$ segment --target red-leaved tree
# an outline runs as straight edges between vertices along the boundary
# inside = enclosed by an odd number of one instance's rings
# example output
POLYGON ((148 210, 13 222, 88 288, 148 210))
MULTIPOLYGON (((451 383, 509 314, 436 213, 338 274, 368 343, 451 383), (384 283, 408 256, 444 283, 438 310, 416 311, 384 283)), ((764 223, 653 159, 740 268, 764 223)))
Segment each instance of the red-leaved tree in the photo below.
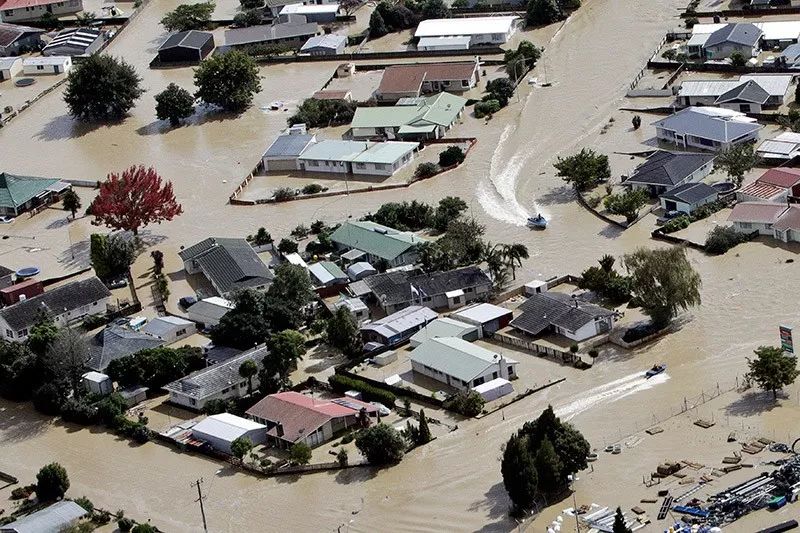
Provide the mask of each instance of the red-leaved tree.
POLYGON ((103 224, 116 229, 128 230, 137 235, 138 229, 151 223, 159 223, 170 220, 183 212, 174 195, 172 183, 168 181, 164 184, 160 175, 151 167, 146 169, 142 166, 133 166, 120 173, 110 173, 107 180, 101 184, 99 193, 91 205, 91 213, 95 218, 95 224, 103 224))

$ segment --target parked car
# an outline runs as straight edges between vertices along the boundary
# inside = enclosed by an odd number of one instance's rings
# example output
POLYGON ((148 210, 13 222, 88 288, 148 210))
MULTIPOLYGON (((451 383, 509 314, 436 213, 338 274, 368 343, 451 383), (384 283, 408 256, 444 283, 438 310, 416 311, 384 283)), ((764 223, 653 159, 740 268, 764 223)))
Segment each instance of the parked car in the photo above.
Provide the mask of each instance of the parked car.
POLYGON ((676 218, 680 216, 688 216, 688 214, 682 211, 678 210, 670 210, 672 211, 667 211, 664 215, 664 219, 670 220, 676 218))
POLYGON ((197 302, 196 298, 192 296, 187 296, 179 299, 179 304, 183 309, 187 309, 193 305, 197 302))
POLYGON ((370 402, 373 406, 377 408, 378 413, 382 416, 387 416, 391 414, 391 410, 383 404, 379 402, 370 402))
POLYGON ((106 284, 109 289, 117 289, 125 287, 129 284, 128 283, 127 279, 123 277, 124 278, 120 278, 113 280, 112 280, 106 284))

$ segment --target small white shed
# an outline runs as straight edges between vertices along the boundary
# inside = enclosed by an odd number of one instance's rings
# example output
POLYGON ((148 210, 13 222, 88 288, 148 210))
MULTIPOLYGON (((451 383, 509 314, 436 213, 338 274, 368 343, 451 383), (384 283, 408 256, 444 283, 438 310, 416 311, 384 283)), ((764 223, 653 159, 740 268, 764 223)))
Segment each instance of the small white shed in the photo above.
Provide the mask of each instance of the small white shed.
POLYGON ((474 391, 481 395, 486 402, 489 402, 511 393, 514 391, 513 386, 508 380, 501 378, 496 378, 473 388, 474 391))
POLYGON ((65 56, 49 56, 45 57, 30 57, 23 60, 23 71, 25 75, 56 74, 62 74, 68 72, 72 66, 72 61, 71 57, 65 56))
POLYGON ((524 292, 526 296, 543 293, 548 291, 548 284, 546 281, 538 280, 534 280, 529 282, 524 285, 524 292))
POLYGON ((82 377, 82 382, 87 391, 92 394, 106 395, 113 392, 113 383, 108 375, 94 371, 86 372, 82 377))
POLYGON ((22 71, 23 59, 20 57, 0 57, 0 81, 9 80, 20 72, 22 71))
POLYGON ((171 316, 165 316, 156 318, 145 325, 142 331, 147 334, 162 340, 167 344, 171 344, 189 336, 196 332, 196 326, 194 322, 179 317, 171 316))
POLYGON ((192 427, 193 438, 209 443, 215 449, 230 454, 232 442, 238 438, 248 437, 255 445, 266 443, 266 436, 267 427, 254 421, 233 415, 228 412, 209 416, 192 427))

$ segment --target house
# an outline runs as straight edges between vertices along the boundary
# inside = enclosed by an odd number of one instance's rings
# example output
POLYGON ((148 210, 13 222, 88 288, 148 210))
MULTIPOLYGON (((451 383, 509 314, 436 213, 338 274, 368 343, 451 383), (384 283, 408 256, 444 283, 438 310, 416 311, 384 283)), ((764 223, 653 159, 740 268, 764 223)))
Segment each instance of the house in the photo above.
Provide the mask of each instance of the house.
POLYGON ((130 385, 117 389, 119 394, 125 401, 126 407, 131 408, 141 403, 147 399, 147 393, 150 389, 147 387, 136 385, 130 385))
POLYGON ((16 56, 29 51, 38 49, 41 44, 41 35, 46 32, 41 29, 27 26, 11 24, 0 22, 0 57, 12 56, 16 56))
POLYGON ((420 144, 416 142, 403 142, 391 141, 376 143, 364 141, 344 140, 323 140, 313 144, 309 145, 297 159, 298 168, 303 171, 360 175, 391 176, 412 161, 420 144))
POLYGON ((164 63, 198 63, 204 59, 211 53, 215 46, 214 38, 212 33, 194 30, 180 32, 170 35, 164 43, 159 47, 157 57, 159 62, 164 63))
POLYGON ((72 186, 68 183, 54 178, 44 178, 16 175, 5 172, 0 172, 0 215, 17 216, 36 207, 48 205, 59 200, 62 194, 72 186))
POLYGON ((47 291, 40 295, 20 301, 13 305, 0 309, 0 332, 6 340, 21 342, 26 341, 30 329, 41 319, 42 313, 48 314, 56 325, 64 327, 79 322, 89 315, 96 314, 105 314, 107 305, 111 297, 111 293, 97 277, 92 277, 87 279, 68 283, 47 291))
POLYGON ((89 343, 89 359, 85 366, 97 372, 104 372, 112 361, 137 353, 143 350, 156 348, 165 345, 164 341, 144 333, 135 331, 125 326, 113 324, 108 326, 96 334, 89 343))
POLYGON ((349 278, 353 281, 357 281, 378 273, 376 269, 368 262, 364 261, 359 261, 354 263, 353 263, 347 267, 346 272, 349 278))
POLYGON ((765 201, 781 203, 787 203, 789 196, 800 197, 800 169, 785 167, 772 168, 768 170, 754 182, 740 189, 736 195, 737 201, 744 202, 754 202, 765 201))
POLYGON ((0 21, 8 23, 24 21, 31 21, 38 20, 47 13, 57 16, 66 15, 77 13, 83 10, 83 4, 82 0, 5 0, 0 2, 0 21))
POLYGON ((66 74, 72 67, 72 59, 68 56, 51 56, 47 57, 43 56, 41 57, 28 57, 23 60, 23 73, 26 75, 62 74, 66 74))
POLYGON ((481 337, 488 336, 499 330, 508 326, 513 317, 513 311, 490 303, 476 303, 450 314, 450 317, 462 322, 475 325, 479 327, 481 337))
POLYGON ((412 351, 409 357, 414 372, 421 374, 460 390, 470 390, 496 378, 513 379, 517 377, 516 367, 519 362, 458 338, 443 337, 427 340, 412 351))
POLYGON ((438 318, 426 324, 410 338, 410 347, 415 348, 430 339, 446 337, 458 338, 470 342, 477 340, 480 336, 478 327, 450 318, 438 318))
POLYGON ((518 16, 498 16, 494 17, 475 17, 422 20, 413 35, 418 39, 417 50, 449 50, 466 49, 477 46, 486 45, 498 46, 506 43, 521 25, 522 21, 518 16))
POLYGON ((232 48, 257 44, 279 44, 298 49, 311 37, 315 36, 319 32, 317 23, 305 22, 304 16, 302 23, 293 16, 291 22, 261 25, 225 30, 225 45, 232 48))
POLYGON ((469 266, 448 271, 427 274, 413 275, 406 271, 388 272, 369 277, 363 280, 386 313, 391 313, 411 305, 420 305, 434 309, 454 309, 488 296, 492 285, 490 278, 476 266, 469 266))
POLYGON ((188 274, 202 274, 211 284, 220 296, 225 296, 238 290, 247 289, 265 289, 272 281, 273 275, 246 240, 234 238, 220 238, 210 237, 188 248, 182 250, 178 254, 184 262, 184 268, 188 274))
POLYGON ((693 213, 697 208, 717 200, 719 196, 719 192, 713 187, 705 183, 686 183, 671 189, 659 196, 661 207, 666 211, 680 211, 689 214, 693 213))
POLYGON ((232 302, 220 297, 210 297, 198 301, 190 307, 187 311, 188 318, 202 327, 211 328, 216 326, 224 315, 234 307, 232 302))
MULTIPOLYGON (((290 4, 282 7, 279 13, 279 22, 286 22, 292 19, 289 15, 300 15, 305 17, 307 23, 315 23, 322 24, 335 22, 339 9, 339 5, 335 3, 330 3, 326 4, 310 4, 306 5, 300 4, 290 4)), ((346 43, 346 36, 337 36, 336 42, 342 41, 346 43)))
POLYGON ((339 90, 326 89, 317 91, 313 94, 311 98, 318 100, 323 100, 344 101, 348 102, 352 101, 352 93, 347 90, 339 90))
POLYGON ((758 235, 764 235, 775 236, 774 225, 788 208, 786 204, 782 204, 769 202, 743 202, 735 204, 727 220, 733 223, 733 227, 738 231, 749 234, 758 231, 758 235))
POLYGON ((383 138, 416 140, 442 138, 455 124, 461 116, 467 101, 461 97, 444 92, 437 95, 399 100, 397 104, 391 107, 357 107, 351 123, 350 135, 355 139, 383 138))
POLYGON ((360 329, 364 343, 375 342, 388 347, 393 347, 403 343, 428 323, 438 318, 438 314, 426 307, 418 306, 410 306, 383 318, 362 326, 360 329))
POLYGON ((676 145, 680 148, 690 147, 715 152, 724 150, 734 145, 746 142, 752 142, 758 139, 759 131, 762 127, 753 119, 740 112, 728 109, 708 107, 688 107, 668 117, 651 124, 656 127, 657 140, 676 145))
POLYGON ((800 133, 788 132, 784 132, 773 138, 762 142, 756 149, 756 153, 759 157, 771 162, 777 162, 789 160, 800 155, 800 133))
POLYGON ((758 27, 763 33, 761 37, 761 49, 765 51, 770 50, 782 50, 794 44, 798 44, 798 37, 800 37, 800 21, 796 20, 782 21, 758 22, 753 25, 758 27))
POLYGON ((231 455, 231 445, 236 439, 247 438, 255 445, 264 444, 266 440, 266 426, 257 422, 228 413, 222 413, 209 416, 192 426, 191 431, 193 438, 207 443, 214 449, 231 455))
POLYGON ((452 62, 428 63, 408 65, 395 65, 387 67, 383 74, 379 86, 375 92, 375 97, 378 102, 396 102, 403 98, 412 98, 427 94, 443 92, 458 93, 464 92, 475 87, 480 79, 480 71, 478 59, 470 62, 452 62))
POLYGON ((754 74, 741 76, 738 80, 687 80, 682 83, 678 95, 678 104, 685 106, 697 105, 710 106, 718 106, 745 112, 759 112, 764 108, 773 108, 778 107, 786 103, 786 96, 793 81, 793 75, 777 74, 754 74))
POLYGON ((305 124, 297 124, 290 127, 274 140, 262 157, 262 163, 265 171, 278 171, 295 170, 299 167, 297 161, 300 155, 311 145, 317 142, 315 135, 309 134, 307 132, 305 124))
POLYGON ((531 296, 518 307, 521 313, 510 322, 510 326, 529 335, 535 336, 548 333, 556 333, 576 342, 580 342, 600 334, 609 332, 612 328, 617 316, 616 312, 571 296, 563 293, 547 292, 531 296))
MULTIPOLYGON (((300 54, 308 54, 313 56, 336 55, 344 54, 347 43, 347 37, 342 35, 328 34, 310 37, 300 49, 300 54)), ((313 6, 316 7, 328 7, 326 6, 313 6)))
POLYGON ((703 58, 717 60, 729 58, 733 53, 738 52, 747 59, 755 57, 760 53, 760 41, 763 34, 762 30, 750 23, 729 23, 710 34, 702 46, 703 58))
POLYGON ((332 243, 339 252, 354 250, 363 252, 365 260, 372 264, 385 263, 388 267, 392 267, 415 263, 418 258, 417 252, 419 245, 428 241, 410 232, 403 232, 372 222, 347 220, 332 233, 330 237, 332 243))
POLYGON ((358 325, 361 325, 370 318, 370 311, 366 304, 360 298, 344 298, 334 304, 334 308, 345 307, 353 317, 358 325))
POLYGON ((793 242, 800 242, 800 204, 791 204, 788 208, 778 219, 773 225, 774 233, 774 237, 779 240, 786 243, 793 242))
MULTIPOLYGON (((238 398, 246 395, 249 387, 248 380, 239 375, 239 368, 243 362, 250 360, 260 366, 262 361, 268 352, 266 346, 261 346, 249 350, 218 364, 199 370, 168 384, 164 388, 169 394, 169 402, 200 412, 208 401, 218 399, 238 398)), ((258 377, 254 376, 252 380, 253 388, 257 388, 259 383, 258 377)))
POLYGON ((95 28, 82 27, 80 28, 70 28, 59 31, 56 35, 42 50, 42 55, 47 56, 86 57, 99 50, 105 40, 103 32, 99 29, 95 28))
POLYGON ((321 445, 347 429, 360 427, 358 419, 361 413, 374 414, 378 409, 373 405, 348 397, 329 400, 316 398, 296 392, 288 391, 267 396, 246 411, 246 415, 252 420, 266 425, 269 444, 286 449, 301 441, 310 447, 321 445))
POLYGON ((20 57, 0 57, 0 81, 9 80, 21 72, 23 67, 23 59, 20 57))
POLYGON ((698 182, 712 172, 715 155, 703 153, 675 152, 663 150, 658 150, 653 153, 630 174, 621 184, 632 189, 644 189, 652 196, 657 196, 675 187, 688 183, 698 182))
POLYGON ((193 334, 196 332, 196 326, 194 322, 175 316, 164 316, 155 318, 147 323, 141 331, 146 334, 161 340, 166 344, 172 344, 193 334))
POLYGON ((47 533, 64 531, 89 513, 73 500, 62 500, 37 511, 0 526, 0 533, 47 533))
MULTIPOLYGON (((285 6, 298 4, 297 0, 266 0, 265 8, 268 8, 272 17, 276 18, 280 17, 281 12, 285 6)), ((338 5, 338 0, 306 0, 299 3, 307 6, 314 5, 338 5)))
POLYGON ((312 277, 312 281, 315 287, 325 287, 345 285, 349 282, 349 278, 339 266, 330 261, 321 261, 310 265, 309 264, 308 269, 312 277))

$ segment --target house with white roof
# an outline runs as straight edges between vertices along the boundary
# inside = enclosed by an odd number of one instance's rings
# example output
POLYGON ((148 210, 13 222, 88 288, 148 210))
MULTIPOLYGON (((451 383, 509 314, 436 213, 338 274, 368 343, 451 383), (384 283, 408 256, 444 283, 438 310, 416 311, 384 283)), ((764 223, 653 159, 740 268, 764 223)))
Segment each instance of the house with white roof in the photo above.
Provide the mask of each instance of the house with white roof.
POLYGON ((155 318, 147 323, 142 330, 143 333, 152 336, 161 340, 168 344, 174 343, 191 335, 196 332, 196 326, 194 322, 175 316, 164 316, 155 318))
POLYGON ((757 74, 742 76, 737 80, 688 80, 682 83, 678 95, 678 103, 682 106, 700 105, 705 106, 717 106, 744 112, 759 112, 764 108, 774 108, 785 104, 786 96, 793 81, 793 75, 777 74, 757 74))
POLYGON ((28 57, 23 60, 23 75, 63 74, 68 72, 72 67, 72 59, 68 56, 44 56, 40 57, 28 57))
POLYGON ((289 15, 303 15, 308 23, 316 23, 321 24, 334 22, 339 11, 339 7, 338 3, 318 4, 311 4, 305 5, 299 3, 295 4, 290 4, 282 7, 279 13, 279 22, 288 22, 290 19, 289 15))
POLYGON ((753 142, 758 139, 759 131, 762 127, 756 120, 748 117, 743 113, 729 109, 708 107, 688 107, 668 117, 652 123, 655 127, 658 140, 684 148, 690 147, 715 152, 724 150, 731 146, 746 142, 753 142))
POLYGON ((518 362, 459 338, 441 337, 427 340, 415 348, 409 355, 413 371, 448 385, 459 390, 469 390, 497 378, 512 379, 517 377, 516 369, 518 362))
POLYGON ((410 163, 419 147, 419 143, 390 141, 378 143, 366 141, 340 140, 323 140, 308 146, 298 158, 298 168, 303 171, 345 174, 390 176, 410 163))
POLYGON ((467 49, 471 47, 483 45, 493 45, 498 46, 506 43, 522 24, 522 19, 515 16, 499 16, 495 17, 475 17, 440 19, 430 19, 420 22, 414 34, 415 38, 420 39, 416 47, 420 50, 444 50, 467 49))
POLYGON ((459 321, 479 326, 480 330, 481 336, 487 336, 507 326, 513 318, 513 311, 509 309, 489 303, 475 303, 457 311, 449 316, 459 321))
POLYGON ((757 148, 756 152, 758 156, 766 160, 778 161, 789 160, 800 155, 800 133, 790 132, 783 132, 774 138, 763 141, 757 148))
POLYGON ((0 57, 0 81, 9 80, 21 72, 23 67, 23 58, 19 57, 0 57))

